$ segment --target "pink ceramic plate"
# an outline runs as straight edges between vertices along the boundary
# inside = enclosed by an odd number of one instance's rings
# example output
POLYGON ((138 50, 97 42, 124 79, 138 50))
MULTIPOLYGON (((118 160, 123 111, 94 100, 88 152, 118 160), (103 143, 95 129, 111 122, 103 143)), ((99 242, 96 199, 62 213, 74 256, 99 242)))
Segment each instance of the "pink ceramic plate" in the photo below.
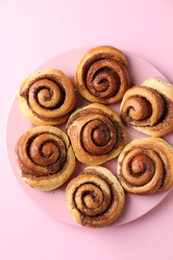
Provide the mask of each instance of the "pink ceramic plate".
MULTIPOLYGON (((19 168, 15 159, 14 148, 18 139, 22 134, 33 126, 23 115, 18 109, 16 97, 12 103, 8 118, 6 129, 6 137, 7 151, 10 163, 13 173, 17 180, 19 185, 22 189, 32 200, 36 205, 50 214, 58 220, 68 224, 79 226, 74 221, 66 206, 65 197, 65 189, 66 185, 54 191, 48 192, 42 192, 35 190, 24 183, 19 174, 19 168)), ((127 223, 138 218, 151 210, 164 199, 168 192, 164 192, 148 196, 140 196, 129 194, 127 194, 126 199, 125 207, 120 217, 112 226, 114 226, 127 223)), ((76 66, 79 60, 88 48, 81 48, 66 52, 51 59, 42 65, 39 69, 52 68, 56 68, 61 70, 73 80, 73 75, 74 75, 76 66)), ((125 52, 128 59, 131 72, 131 77, 133 84, 140 84, 146 78, 153 76, 164 78, 164 76, 153 66, 140 58, 129 53, 125 52)), ((127 129, 128 141, 129 141, 135 138, 143 137, 147 137, 147 136, 131 129, 127 129)), ((104 165, 116 174, 116 166, 117 160, 114 159, 104 165)), ((86 166, 79 163, 77 163, 76 171, 73 176, 86 166)), ((77 95, 78 106, 87 102, 82 98, 77 95)), ((170 144, 173 134, 168 134, 165 138, 170 144)), ((111 106, 119 113, 119 104, 111 106)), ((65 129, 64 125, 59 128, 65 129)), ((172 144, 173 146, 173 139, 172 144)))

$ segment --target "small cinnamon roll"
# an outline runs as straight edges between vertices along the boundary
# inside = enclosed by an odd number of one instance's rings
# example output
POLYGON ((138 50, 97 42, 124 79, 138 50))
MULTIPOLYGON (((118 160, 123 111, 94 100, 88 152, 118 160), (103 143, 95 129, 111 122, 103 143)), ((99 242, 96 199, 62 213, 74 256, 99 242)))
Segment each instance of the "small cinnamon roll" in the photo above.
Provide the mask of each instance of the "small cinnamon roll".
POLYGON ((169 189, 173 186, 173 166, 172 162, 173 154, 173 147, 168 144, 167 142, 160 138, 147 138, 142 139, 138 139, 134 140, 127 145, 123 150, 119 156, 118 161, 118 178, 121 184, 125 190, 131 193, 140 194, 152 194, 158 191, 165 191, 169 189))
POLYGON ((80 61, 77 67, 74 79, 76 86, 78 90, 79 94, 89 101, 98 103, 107 104, 111 104, 119 102, 122 98, 125 92, 129 88, 130 82, 128 67, 128 62, 126 57, 123 52, 116 48, 111 46, 98 46, 91 49, 86 52, 80 61))
POLYGON ((139 131, 154 137, 161 137, 169 133, 173 130, 173 86, 169 84, 169 83, 157 78, 149 78, 143 82, 140 86, 134 86, 128 90, 125 94, 121 103, 120 110, 120 115, 122 119, 125 124, 130 126, 139 131))
POLYGON ((75 154, 78 160, 83 163, 90 165, 99 165, 105 162, 110 160, 118 155, 121 151, 125 144, 125 132, 124 127, 118 115, 110 108, 106 106, 101 104, 94 103, 78 109, 71 115, 67 123, 67 133, 71 141, 72 146, 75 154))
POLYGON ((67 120, 75 105, 76 101, 74 90, 73 86, 71 82, 64 73, 58 70, 54 69, 46 69, 34 73, 25 78, 21 84, 18 93, 18 103, 20 109, 23 113, 33 124, 38 125, 59 125, 63 123, 67 120))
POLYGON ((94 166, 85 168, 78 176, 72 179, 69 183, 66 188, 66 199, 67 205, 75 221, 81 225, 85 226, 94 227, 102 227, 110 224, 116 220, 122 211, 124 206, 125 198, 124 191, 118 180, 111 171, 103 167, 98 166, 94 166))
POLYGON ((74 170, 75 166, 75 157, 72 149, 70 144, 68 136, 61 130, 55 127, 51 126, 39 126, 29 130, 22 135, 19 139, 17 143, 15 148, 16 158, 20 168, 21 172, 21 176, 24 181, 32 187, 44 191, 49 191, 54 189, 64 184, 67 180, 72 174, 74 170))

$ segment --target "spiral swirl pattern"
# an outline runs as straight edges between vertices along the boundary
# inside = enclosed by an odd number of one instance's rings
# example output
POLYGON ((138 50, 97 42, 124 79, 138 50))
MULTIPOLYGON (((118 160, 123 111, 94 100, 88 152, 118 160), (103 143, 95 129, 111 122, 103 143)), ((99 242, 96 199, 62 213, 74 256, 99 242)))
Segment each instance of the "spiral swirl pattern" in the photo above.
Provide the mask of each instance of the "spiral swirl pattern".
POLYGON ((23 178, 30 186, 43 190, 48 190, 53 189, 62 185, 70 176, 73 172, 75 165, 75 158, 70 145, 69 140, 65 133, 59 129, 54 127, 46 126, 39 126, 31 129, 22 135, 18 141, 15 149, 18 163, 21 170, 21 174, 23 178))
POLYGON ((157 124, 158 122, 163 116, 166 109, 163 98, 162 97, 156 90, 148 88, 144 86, 134 86, 126 92, 122 101, 121 108, 121 115, 122 119, 125 123, 129 125, 142 127, 145 126, 151 126, 151 127, 157 124))
POLYGON ((128 126, 130 126, 138 131, 139 131, 154 137, 162 137, 169 133, 173 130, 173 86, 169 83, 158 78, 152 77, 147 79, 139 86, 134 86, 127 90, 122 100, 120 107, 120 115, 123 122, 128 126))
POLYGON ((113 47, 109 46, 99 46, 89 50, 83 57, 80 61, 76 71, 75 80, 76 86, 80 94, 89 101, 94 102, 105 104, 117 103, 121 100, 125 92, 129 87, 129 74, 127 69, 128 65, 127 60, 124 54, 119 50, 113 47))
POLYGON ((19 106, 21 110, 27 118, 31 120, 34 124, 39 125, 58 125, 64 122, 68 119, 70 113, 74 107, 75 103, 75 97, 74 90, 72 84, 65 74, 58 70, 53 70, 47 69, 34 73, 26 78, 22 83, 18 95, 18 100, 19 106))
POLYGON ((123 150, 118 159, 118 177, 120 182, 126 191, 137 194, 151 194, 156 192, 160 190, 165 190, 173 184, 172 179, 172 168, 170 159, 167 153, 168 150, 172 157, 173 149, 165 141, 158 138, 153 138, 149 139, 137 139, 128 144, 123 150))
POLYGON ((103 167, 97 167, 90 167, 86 168, 75 178, 69 183, 66 189, 66 199, 68 207, 72 214, 75 220, 80 224, 86 226, 92 226, 99 227, 107 225, 115 221, 121 212, 123 208, 125 199, 124 192, 120 184, 115 176, 110 171, 103 167))
POLYGON ((117 156, 123 148, 125 140, 125 135, 124 128, 120 119, 116 113, 111 109, 100 104, 91 104, 89 105, 77 110, 72 114, 67 123, 67 133, 70 138, 74 152, 79 161, 91 165, 98 165, 111 159, 117 156))

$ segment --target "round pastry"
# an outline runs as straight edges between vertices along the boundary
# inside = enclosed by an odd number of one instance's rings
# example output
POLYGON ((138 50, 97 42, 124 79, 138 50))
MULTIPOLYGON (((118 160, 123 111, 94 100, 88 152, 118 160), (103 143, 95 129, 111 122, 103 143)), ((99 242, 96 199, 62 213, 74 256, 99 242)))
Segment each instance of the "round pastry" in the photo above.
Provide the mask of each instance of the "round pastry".
POLYGON ((139 131, 154 137, 161 137, 167 134, 173 130, 173 86, 167 82, 162 80, 158 78, 153 78, 148 79, 143 82, 141 86, 135 86, 127 90, 125 94, 121 103, 120 110, 120 115, 122 119, 125 124, 130 126, 139 131))
POLYGON ((73 109, 75 105, 76 101, 73 85, 63 72, 53 69, 46 69, 41 71, 33 73, 24 79, 19 89, 18 94, 18 101, 19 107, 22 112, 30 121, 36 125, 58 125, 64 123, 68 118, 70 113, 73 109))
POLYGON ((55 127, 51 126, 39 126, 34 128, 33 128, 23 134, 19 139, 16 145, 15 150, 17 161, 21 170, 21 176, 25 182, 34 188, 44 191, 49 191, 54 189, 60 186, 70 177, 74 170, 75 166, 75 157, 72 149, 70 144, 68 136, 61 130, 55 127))
POLYGON ((91 102, 106 104, 111 104, 119 102, 122 98, 125 92, 129 87, 130 83, 130 79, 128 69, 128 64, 127 59, 123 52, 116 48, 111 46, 98 46, 87 51, 82 58, 79 63, 77 67, 74 80, 79 93, 86 99, 91 102))
POLYGON ((103 167, 97 166, 90 167, 86 168, 76 177, 72 179, 66 188, 66 199, 67 205, 73 216, 75 221, 80 224, 84 226, 96 227, 100 227, 108 225, 115 221, 118 217, 122 211, 124 205, 125 197, 124 191, 122 187, 117 179, 112 172, 107 169, 103 167))
POLYGON ((101 104, 94 103, 78 109, 71 115, 67 123, 67 133, 70 138, 73 149, 76 156, 79 161, 86 164, 91 165, 98 165, 110 160, 118 155, 121 151, 125 144, 125 132, 124 127, 118 115, 110 108, 106 106, 101 104))
POLYGON ((173 166, 172 162, 173 154, 173 147, 168 144, 167 142, 160 138, 156 138, 151 138, 145 139, 138 139, 134 140, 127 145, 123 150, 119 156, 118 161, 118 178, 121 184, 125 190, 131 193, 140 194, 152 194, 158 191, 165 191, 169 189, 173 186, 173 166))

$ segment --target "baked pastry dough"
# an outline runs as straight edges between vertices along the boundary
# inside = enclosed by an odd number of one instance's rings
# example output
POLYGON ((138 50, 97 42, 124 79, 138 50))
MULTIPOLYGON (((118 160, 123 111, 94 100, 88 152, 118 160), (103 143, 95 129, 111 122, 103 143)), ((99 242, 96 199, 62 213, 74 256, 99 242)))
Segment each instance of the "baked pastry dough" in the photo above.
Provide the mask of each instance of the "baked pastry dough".
POLYGON ((111 46, 98 46, 88 50, 81 59, 77 67, 74 80, 79 93, 82 96, 89 101, 94 102, 105 104, 110 104, 119 102, 122 98, 125 92, 129 87, 130 83, 130 79, 128 69, 128 62, 126 57, 123 52, 116 48, 111 46))
POLYGON ((75 166, 75 157, 72 149, 70 144, 68 136, 61 130, 55 127, 51 126, 39 126, 29 130, 22 135, 19 139, 16 145, 15 150, 17 161, 21 170, 21 176, 25 182, 34 188, 39 190, 46 191, 52 190, 60 186, 70 177, 74 170, 75 166))
POLYGON ((76 177, 71 180, 66 189, 66 199, 67 205, 72 214, 73 217, 76 222, 84 226, 96 227, 100 227, 108 225, 115 221, 121 213, 124 206, 125 198, 124 190, 117 179, 112 172, 107 169, 103 167, 97 166, 93 166, 86 168, 76 177))
POLYGON ((165 191, 169 189, 173 186, 173 166, 172 162, 173 154, 173 147, 169 145, 166 141, 160 138, 145 138, 143 139, 138 139, 134 140, 127 145, 123 150, 119 156, 118 161, 118 178, 121 184, 125 190, 131 193, 140 194, 150 194, 154 193, 158 191, 165 191))
POLYGON ((121 151, 125 144, 125 132, 124 127, 118 115, 110 108, 106 106, 101 104, 94 103, 80 108, 73 112, 69 119, 67 123, 67 133, 70 138, 73 149, 76 156, 79 161, 86 164, 91 165, 98 165, 110 160, 118 155, 121 151))
POLYGON ((58 70, 54 69, 46 69, 34 73, 25 78, 21 84, 18 93, 18 101, 19 107, 23 113, 30 121, 36 125, 59 125, 65 122, 68 118, 70 113, 73 109, 75 105, 76 101, 74 90, 73 86, 71 82, 64 73, 58 70))
POLYGON ((146 80, 139 86, 135 86, 129 89, 125 94, 121 103, 120 109, 121 113, 121 117, 124 123, 134 128, 139 131, 154 137, 161 137, 167 134, 173 130, 173 86, 167 82, 160 79, 152 77, 146 80))

